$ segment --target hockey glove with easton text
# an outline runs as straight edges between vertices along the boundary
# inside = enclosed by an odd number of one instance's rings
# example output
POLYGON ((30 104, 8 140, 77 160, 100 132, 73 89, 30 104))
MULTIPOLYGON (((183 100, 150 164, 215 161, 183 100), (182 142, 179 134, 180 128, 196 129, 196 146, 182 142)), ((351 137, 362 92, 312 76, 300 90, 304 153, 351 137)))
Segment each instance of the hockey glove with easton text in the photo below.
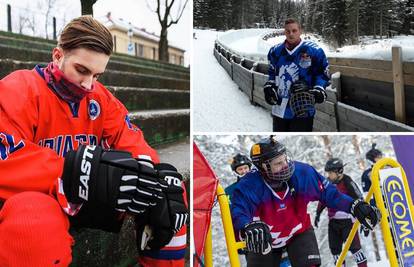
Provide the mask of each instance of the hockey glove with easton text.
POLYGON ((253 221, 246 225, 242 231, 242 236, 245 240, 247 249, 247 251, 259 254, 265 255, 269 253, 272 249, 271 245, 272 239, 268 225, 261 221, 253 221))
POLYGON ((274 81, 267 81, 264 86, 264 94, 266 103, 267 103, 270 105, 280 105, 281 101, 279 98, 277 93, 278 89, 274 81))
POLYGON ((125 211, 134 214, 140 214, 145 212, 149 208, 157 205, 163 198, 162 190, 167 188, 167 184, 163 181, 160 181, 151 161, 147 160, 135 160, 128 152, 112 150, 104 150, 100 147, 96 146, 86 146, 82 145, 75 151, 70 151, 66 154, 62 178, 64 192, 68 201, 75 204, 79 204, 87 202, 99 203, 123 212, 125 211))
POLYGON ((379 211, 376 207, 371 206, 367 203, 363 201, 360 199, 355 199, 351 205, 351 208, 350 213, 361 223, 363 227, 372 231, 376 224, 380 221, 381 217, 381 215, 379 211))
POLYGON ((168 184, 168 188, 163 190, 164 199, 155 207, 151 208, 145 218, 141 216, 136 216, 135 220, 136 226, 136 235, 137 247, 141 250, 158 250, 167 245, 176 233, 187 223, 188 217, 188 210, 185 204, 184 197, 184 191, 181 185, 183 179, 181 175, 174 166, 166 163, 161 163, 154 166, 160 179, 166 181, 168 184))

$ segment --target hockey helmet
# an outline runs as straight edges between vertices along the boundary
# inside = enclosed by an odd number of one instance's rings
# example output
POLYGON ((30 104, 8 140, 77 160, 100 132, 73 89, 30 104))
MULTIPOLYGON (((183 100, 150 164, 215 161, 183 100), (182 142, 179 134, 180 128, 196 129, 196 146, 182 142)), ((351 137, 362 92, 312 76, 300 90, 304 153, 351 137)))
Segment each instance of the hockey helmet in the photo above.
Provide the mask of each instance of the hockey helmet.
POLYGON ((248 165, 250 169, 252 164, 249 158, 245 155, 238 153, 238 154, 234 156, 231 163, 231 167, 234 172, 236 172, 236 169, 241 166, 246 165, 248 165))
POLYGON ((376 149, 376 143, 373 143, 371 148, 366 154, 366 159, 370 160, 371 162, 375 163, 375 158, 380 157, 382 156, 382 152, 380 150, 376 149))
POLYGON ((342 160, 338 158, 332 158, 327 161, 325 165, 325 171, 328 172, 335 172, 339 174, 342 174, 344 169, 344 165, 342 160))
POLYGON ((263 139, 257 143, 253 145, 250 152, 250 156, 254 165, 255 165, 267 181, 272 182, 284 182, 289 180, 293 174, 295 168, 293 160, 291 158, 290 154, 284 145, 275 140, 273 136, 269 136, 271 137, 263 139), (281 156, 285 156, 284 160, 286 164, 276 171, 272 171, 271 164, 272 160, 277 158, 281 156))

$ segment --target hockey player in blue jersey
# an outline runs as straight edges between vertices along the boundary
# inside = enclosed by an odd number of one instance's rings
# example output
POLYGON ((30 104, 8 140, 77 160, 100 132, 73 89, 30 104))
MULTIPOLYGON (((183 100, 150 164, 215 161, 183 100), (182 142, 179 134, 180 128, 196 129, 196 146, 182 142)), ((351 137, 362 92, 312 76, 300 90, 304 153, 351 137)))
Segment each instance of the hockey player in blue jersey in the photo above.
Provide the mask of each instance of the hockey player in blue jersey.
POLYGON ((269 79, 264 86, 264 93, 266 102, 272 106, 273 127, 273 131, 285 132, 290 131, 312 131, 313 127, 313 120, 315 113, 314 103, 323 103, 327 97, 325 89, 329 84, 329 79, 328 62, 323 50, 314 43, 310 41, 304 41, 300 39, 301 31, 301 27, 298 21, 291 19, 285 20, 285 31, 286 41, 275 46, 270 49, 268 54, 269 68, 269 79))
POLYGON ((301 162, 293 161, 285 146, 277 141, 271 136, 258 142, 252 146, 250 156, 253 163, 258 169, 248 173, 238 184, 233 192, 231 208, 234 228, 246 242, 247 256, 247 263, 248 267, 258 266, 263 267, 270 267, 279 266, 282 251, 286 249, 293 267, 301 267, 320 266, 321 260, 316 239, 307 210, 307 204, 311 201, 320 201, 330 207, 350 213, 366 227, 371 230, 378 223, 379 215, 376 208, 359 199, 355 200, 341 193, 324 177, 309 165, 301 162))
MULTIPOLYGON (((372 164, 369 168, 364 171, 361 177, 362 187, 364 193, 367 194, 370 189, 372 183, 371 178, 372 170, 373 166, 372 164)), ((376 144, 374 143, 373 143, 371 148, 366 154, 366 159, 370 161, 374 165, 378 160, 382 159, 383 155, 382 151, 376 148, 376 144)), ((374 206, 376 206, 375 198, 371 198, 370 200, 370 204, 374 206)), ((369 232, 368 232, 362 228, 361 227, 361 231, 363 231, 366 238, 369 234, 369 232)))
MULTIPOLYGON (((373 166, 372 164, 368 169, 364 171, 361 178, 362 182, 363 192, 368 193, 372 183, 371 180, 371 174, 373 166)), ((371 148, 366 154, 366 159, 373 163, 374 164, 383 157, 383 155, 381 151, 376 148, 376 144, 374 143, 371 148)))

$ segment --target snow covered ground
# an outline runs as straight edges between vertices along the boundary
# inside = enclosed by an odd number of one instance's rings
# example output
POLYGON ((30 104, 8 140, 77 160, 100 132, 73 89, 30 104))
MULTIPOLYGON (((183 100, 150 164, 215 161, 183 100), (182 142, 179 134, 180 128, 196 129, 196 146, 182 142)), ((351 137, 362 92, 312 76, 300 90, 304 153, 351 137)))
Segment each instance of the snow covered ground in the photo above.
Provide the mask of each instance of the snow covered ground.
POLYGON ((195 30, 197 39, 194 39, 193 73, 192 74, 193 85, 192 90, 193 130, 196 132, 225 132, 272 131, 272 121, 270 112, 260 107, 251 105, 247 97, 238 88, 226 72, 217 61, 213 54, 214 42, 217 37, 217 32, 211 31, 195 30))
MULTIPOLYGON (((403 49, 403 61, 414 61, 414 35, 404 36, 396 36, 392 38, 374 39, 371 37, 360 37, 361 43, 357 45, 350 45, 336 49, 326 43, 320 36, 312 34, 303 34, 302 39, 313 41, 323 48, 328 57, 362 58, 365 59, 392 60, 391 50, 392 46, 401 46, 403 49)), ((262 58, 267 55, 269 48, 274 45, 282 42, 286 39, 283 34, 266 40, 266 41, 261 40, 262 36, 274 30, 270 29, 247 29, 243 30, 239 30, 222 33, 221 41, 227 46, 244 55, 249 54, 262 58), (249 34, 245 34, 247 30, 249 34)))
MULTIPOLYGON (((234 182, 236 178, 230 168, 229 161, 231 157, 240 152, 247 155, 252 144, 265 136, 253 136, 221 135, 213 135, 205 136, 195 135, 193 138, 213 169, 219 179, 220 183, 224 188, 234 182)), ((278 135, 277 139, 286 145, 292 154, 294 159, 300 161, 308 163, 314 166, 320 173, 324 174, 323 170, 326 159, 326 149, 322 136, 307 136, 299 135, 295 136, 287 135, 278 135)), ((346 164, 344 169, 345 173, 349 175, 360 185, 362 172, 352 143, 352 136, 348 135, 329 136, 331 149, 335 156, 341 158, 346 164)), ((227 253, 222 223, 220 216, 220 210, 218 204, 213 208, 212 215, 213 251, 213 258, 214 266, 230 266, 227 253)), ((326 209, 321 216, 319 227, 314 230, 317 238, 322 261, 322 267, 329 267, 333 266, 333 259, 329 249, 328 238, 328 219, 326 209)), ((381 260, 376 263, 373 242, 371 237, 366 238, 361 235, 361 245, 368 259, 368 266, 373 267, 388 267, 390 265, 385 255, 385 250, 381 235, 380 227, 376 227, 376 234, 378 241, 381 260)), ((377 147, 381 149, 386 157, 395 157, 394 151, 389 136, 358 135, 358 141, 360 150, 363 154, 370 149, 372 142, 377 143, 377 147)), ((308 206, 308 212, 313 223, 317 204, 317 202, 311 202, 308 206)), ((351 254, 349 252, 346 259, 347 267, 356 266, 351 254)), ((241 256, 242 266, 247 266, 241 256)), ((371 163, 365 161, 366 167, 371 163)))
POLYGON ((403 61, 414 61, 414 35, 409 36, 397 36, 391 39, 387 38, 383 39, 374 39, 366 37, 362 38, 361 44, 357 45, 352 45, 339 48, 337 52, 329 53, 329 56, 334 57, 357 58, 369 59, 388 60, 392 60, 391 50, 392 46, 398 46, 402 47, 403 61))

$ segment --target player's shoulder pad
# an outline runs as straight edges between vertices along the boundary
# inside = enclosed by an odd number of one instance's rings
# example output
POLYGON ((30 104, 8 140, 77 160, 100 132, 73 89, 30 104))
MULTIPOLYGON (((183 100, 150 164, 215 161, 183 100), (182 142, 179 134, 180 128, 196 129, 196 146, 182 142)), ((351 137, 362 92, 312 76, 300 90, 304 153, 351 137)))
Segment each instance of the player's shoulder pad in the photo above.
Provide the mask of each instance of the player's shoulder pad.
POLYGON ((109 105, 115 105, 115 107, 123 110, 123 109, 127 110, 126 109, 123 103, 121 102, 114 96, 115 90, 111 91, 107 88, 101 83, 97 81, 94 86, 95 86, 95 88, 91 95, 92 98, 96 98, 100 99, 101 102, 106 104, 109 105))
POLYGON ((324 50, 317 44, 315 42, 309 41, 304 41, 303 46, 304 47, 305 47, 308 53, 312 54, 317 57, 319 58, 326 57, 324 50))
POLYGON ((308 40, 307 40, 305 41, 304 41, 302 45, 312 49, 317 50, 322 49, 318 44, 312 41, 308 40))
POLYGON ((294 161, 295 166, 295 170, 293 175, 292 177, 293 179, 291 180, 296 180, 301 183, 304 182, 305 179, 311 179, 315 178, 315 176, 319 178, 321 176, 314 167, 306 163, 297 161, 294 161))
POLYGON ((247 189, 250 190, 254 190, 258 185, 262 178, 260 172, 257 170, 253 170, 251 171, 245 175, 243 177, 236 185, 237 188, 243 188, 243 190, 247 189))
POLYGON ((281 51, 284 47, 284 43, 280 43, 274 46, 269 50, 269 54, 273 54, 280 55, 281 51))
POLYGON ((43 78, 37 74, 35 70, 18 70, 11 73, 2 79, 0 85, 0 95, 3 100, 5 100, 4 103, 6 103, 15 110, 27 108, 27 104, 33 99, 37 97, 41 94, 41 86, 36 86, 44 82, 43 78), (13 99, 12 103, 8 99, 13 99))

